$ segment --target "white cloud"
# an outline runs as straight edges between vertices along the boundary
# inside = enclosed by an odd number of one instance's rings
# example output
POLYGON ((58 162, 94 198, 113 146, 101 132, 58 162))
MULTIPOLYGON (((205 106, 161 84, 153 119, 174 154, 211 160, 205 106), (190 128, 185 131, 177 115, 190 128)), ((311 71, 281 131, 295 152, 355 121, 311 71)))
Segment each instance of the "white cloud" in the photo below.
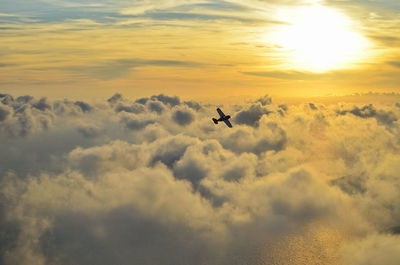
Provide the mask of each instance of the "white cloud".
MULTIPOLYGON (((398 237, 395 233, 400 215, 399 141, 399 109, 394 105, 299 105, 277 106, 267 97, 241 105, 223 107, 224 111, 232 116, 233 128, 213 124, 210 117, 216 115, 215 106, 204 106, 196 102, 182 102, 180 98, 160 95, 134 101, 115 95, 108 102, 92 104, 84 102, 38 100, 31 97, 13 98, 5 95, 0 104, 4 118, 0 122, 0 173, 1 183, 0 224, 2 228, 0 254, 4 264, 111 264, 164 264, 168 263, 227 264, 268 262, 286 239, 297 235, 314 245, 316 239, 304 232, 323 226, 347 237, 328 247, 336 249, 345 264, 397 264, 398 237), (241 124, 234 121, 242 113, 267 108, 268 112, 257 112, 255 122, 241 124), (175 115, 178 111, 189 114, 190 122, 175 115), (390 112, 390 122, 378 118, 390 112)), ((316 254, 323 264, 337 264, 320 250, 316 254)))

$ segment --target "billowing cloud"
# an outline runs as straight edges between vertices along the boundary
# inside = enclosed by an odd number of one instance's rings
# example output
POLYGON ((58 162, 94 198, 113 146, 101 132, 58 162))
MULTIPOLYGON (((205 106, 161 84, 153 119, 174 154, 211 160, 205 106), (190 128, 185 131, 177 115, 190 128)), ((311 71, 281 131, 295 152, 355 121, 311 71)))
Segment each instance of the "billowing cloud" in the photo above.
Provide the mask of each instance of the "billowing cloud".
POLYGON ((380 110, 376 110, 372 104, 370 104, 364 106, 360 108, 357 106, 350 110, 346 110, 338 111, 338 114, 343 115, 347 114, 345 113, 350 113, 361 118, 376 118, 378 122, 385 124, 391 124, 396 121, 398 119, 396 115, 391 111, 380 110))
POLYGON ((384 264, 393 265, 398 264, 400 257, 400 241, 398 236, 388 235, 372 235, 362 240, 348 245, 344 250, 344 260, 345 264, 364 265, 384 264))
POLYGON ((116 93, 105 102, 68 101, 54 101, 26 96, 15 98, 5 94, 0 96, 0 183, 0 227, 0 256, 2 264, 154 264, 271 264, 308 264, 312 262, 324 264, 398 264, 400 205, 400 179, 398 175, 400 162, 399 122, 400 110, 395 104, 319 104, 315 103, 278 105, 268 96, 244 104, 223 106, 224 112, 232 116, 233 129, 210 121, 217 107, 162 94, 133 100, 116 93))
POLYGON ((194 116, 191 110, 187 109, 176 109, 173 113, 173 120, 180 125, 187 125, 193 122, 194 118, 194 116))
POLYGON ((245 109, 241 110, 235 117, 235 121, 239 124, 244 124, 252 126, 257 126, 260 119, 263 115, 267 115, 272 112, 271 111, 267 109, 269 108, 261 104, 253 104, 251 105, 245 109))
POLYGON ((8 116, 10 113, 10 109, 9 111, 8 107, 4 106, 1 106, 0 109, 0 121, 4 121, 8 116))

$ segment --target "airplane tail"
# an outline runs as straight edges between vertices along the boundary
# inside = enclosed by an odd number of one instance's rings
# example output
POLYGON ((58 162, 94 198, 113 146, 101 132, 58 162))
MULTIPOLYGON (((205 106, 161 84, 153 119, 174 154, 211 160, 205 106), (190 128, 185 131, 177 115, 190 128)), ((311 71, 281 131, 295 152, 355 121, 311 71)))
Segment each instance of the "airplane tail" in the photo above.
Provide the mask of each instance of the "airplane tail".
POLYGON ((214 118, 212 118, 213 122, 216 124, 218 124, 218 120, 214 118))

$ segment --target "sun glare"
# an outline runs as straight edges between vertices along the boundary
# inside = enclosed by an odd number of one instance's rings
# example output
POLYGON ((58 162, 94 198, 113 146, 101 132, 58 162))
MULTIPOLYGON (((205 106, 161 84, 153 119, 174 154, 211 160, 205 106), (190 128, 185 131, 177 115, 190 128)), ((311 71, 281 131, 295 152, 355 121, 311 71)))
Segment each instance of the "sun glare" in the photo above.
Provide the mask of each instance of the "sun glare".
POLYGON ((282 10, 278 12, 278 16, 289 24, 281 26, 276 30, 269 34, 266 41, 274 43, 282 51, 287 59, 287 64, 289 69, 304 70, 315 72, 324 72, 336 69, 349 67, 353 64, 359 62, 366 54, 365 50, 368 44, 367 40, 359 33, 354 30, 354 24, 349 17, 333 9, 328 8, 317 5, 315 6, 298 8, 291 10, 282 10))

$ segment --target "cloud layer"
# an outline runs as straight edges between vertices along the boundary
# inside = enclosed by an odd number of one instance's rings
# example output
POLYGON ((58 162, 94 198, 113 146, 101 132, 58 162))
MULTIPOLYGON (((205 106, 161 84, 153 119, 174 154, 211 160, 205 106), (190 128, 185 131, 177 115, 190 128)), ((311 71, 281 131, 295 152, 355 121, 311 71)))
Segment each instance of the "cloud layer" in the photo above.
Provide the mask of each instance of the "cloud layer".
POLYGON ((232 116, 233 129, 212 122, 216 107, 165 95, 130 100, 118 93, 100 104, 81 101, 52 101, 25 96, 16 98, 2 93, 0 97, 0 173, 1 183, 0 226, 0 254, 2 264, 269 264, 398 264, 400 205, 398 201, 400 190, 400 156, 399 127, 400 108, 396 105, 309 104, 297 105, 275 105, 269 96, 244 104, 222 106, 224 111, 232 116))

